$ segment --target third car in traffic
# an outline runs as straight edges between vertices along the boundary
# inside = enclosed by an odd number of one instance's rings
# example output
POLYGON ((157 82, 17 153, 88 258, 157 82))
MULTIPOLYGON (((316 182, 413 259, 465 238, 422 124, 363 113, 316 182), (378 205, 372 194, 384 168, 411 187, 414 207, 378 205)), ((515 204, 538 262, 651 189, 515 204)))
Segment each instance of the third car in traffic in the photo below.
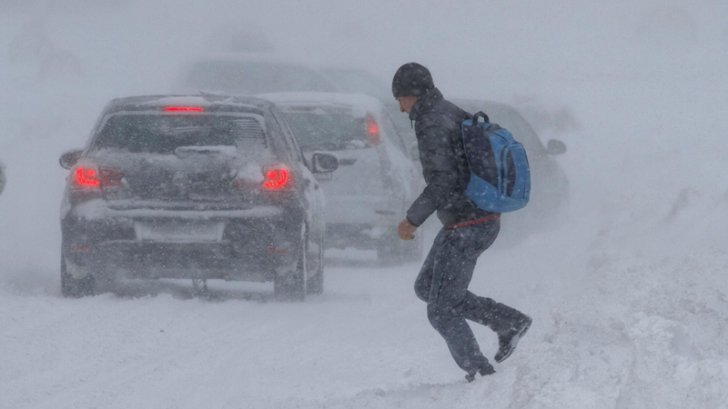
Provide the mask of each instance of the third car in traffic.
POLYGON ((265 94, 261 96, 275 102, 283 112, 303 150, 308 153, 323 152, 335 154, 339 160, 339 169, 331 174, 318 176, 326 197, 327 207, 326 216, 327 246, 342 248, 350 247, 376 250, 378 258, 385 263, 419 259, 422 249, 422 236, 410 243, 399 240, 395 231, 398 222, 419 192, 419 176, 415 168, 404 152, 405 144, 388 115, 384 106, 377 99, 365 95, 333 93, 287 93, 283 94, 265 94))

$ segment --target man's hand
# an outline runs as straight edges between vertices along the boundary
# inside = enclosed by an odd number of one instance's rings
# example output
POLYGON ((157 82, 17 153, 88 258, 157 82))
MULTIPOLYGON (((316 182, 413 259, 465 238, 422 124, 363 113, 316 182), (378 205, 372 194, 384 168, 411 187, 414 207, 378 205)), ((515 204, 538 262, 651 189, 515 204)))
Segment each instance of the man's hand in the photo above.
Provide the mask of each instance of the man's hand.
POLYGON ((415 238, 414 234, 417 228, 417 227, 413 225, 405 218, 399 224, 397 229, 398 235, 401 240, 411 240, 415 238))

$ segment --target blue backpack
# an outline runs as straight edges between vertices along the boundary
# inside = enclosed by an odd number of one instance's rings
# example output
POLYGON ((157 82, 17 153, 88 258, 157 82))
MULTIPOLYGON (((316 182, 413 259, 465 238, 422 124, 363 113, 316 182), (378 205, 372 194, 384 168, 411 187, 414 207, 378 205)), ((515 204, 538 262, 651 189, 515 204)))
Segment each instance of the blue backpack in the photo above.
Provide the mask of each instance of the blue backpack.
POLYGON ((464 120, 462 124, 462 138, 464 150, 470 169, 471 175, 470 180, 464 195, 480 208, 487 211, 498 213, 514 211, 525 207, 529 200, 530 188, 530 172, 528 160, 524 147, 514 139, 510 132, 496 124, 491 124, 487 115, 482 112, 477 112, 472 118, 464 120), (478 122, 479 118, 483 118, 483 122, 478 122))

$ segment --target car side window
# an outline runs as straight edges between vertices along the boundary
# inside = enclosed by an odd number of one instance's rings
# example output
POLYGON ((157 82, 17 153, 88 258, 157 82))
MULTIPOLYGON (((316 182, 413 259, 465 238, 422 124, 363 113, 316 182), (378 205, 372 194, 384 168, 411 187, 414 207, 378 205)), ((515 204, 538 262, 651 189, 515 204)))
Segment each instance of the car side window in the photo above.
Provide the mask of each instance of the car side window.
POLYGON ((383 121, 382 127, 387 135, 403 153, 407 154, 407 147, 405 142, 402 136, 397 129, 394 124, 390 116, 386 112, 382 112, 381 116, 383 121))
POLYGON ((288 123, 279 112, 274 112, 273 115, 277 122, 277 123, 281 130, 281 133, 285 142, 288 146, 292 154, 296 160, 305 164, 306 164, 306 160, 299 145, 298 144, 294 133, 291 129, 288 123))
POLYGON ((287 162, 291 162, 295 159, 291 151, 290 144, 285 140, 287 139, 276 117, 273 115, 266 114, 266 120, 268 124, 269 137, 272 149, 277 155, 287 162))

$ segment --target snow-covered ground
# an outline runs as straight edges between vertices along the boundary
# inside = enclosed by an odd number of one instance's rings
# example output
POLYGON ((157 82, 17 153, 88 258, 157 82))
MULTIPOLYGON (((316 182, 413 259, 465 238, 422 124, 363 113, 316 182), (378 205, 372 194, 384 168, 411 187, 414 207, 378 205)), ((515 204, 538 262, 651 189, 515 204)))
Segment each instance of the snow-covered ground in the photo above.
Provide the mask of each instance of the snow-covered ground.
MULTIPOLYGON (((326 5, 336 21, 319 16, 311 6, 257 2, 243 10, 234 2, 181 6, 167 0, 155 2, 30 1, 0 3, 0 158, 7 167, 8 183, 0 199, 0 409, 9 408, 497 408, 728 408, 728 279, 728 185, 723 164, 727 155, 728 81, 728 6, 705 0, 688 7, 677 1, 612 2, 608 5, 584 4, 561 8, 536 2, 474 2, 458 11, 433 0, 404 7, 381 1, 341 1, 326 5), (406 61, 417 60, 429 65, 444 94, 505 100, 519 105, 534 118, 573 118, 575 123, 537 122, 544 136, 565 139, 570 151, 559 159, 570 177, 572 194, 568 216, 557 228, 531 233, 515 246, 497 245, 480 258, 471 289, 531 313, 535 324, 512 358, 496 367, 497 374, 467 385, 411 289, 419 266, 381 267, 371 263, 371 254, 349 251, 328 254, 326 293, 301 304, 272 302, 270 285, 213 283, 209 297, 193 296, 190 283, 166 281, 147 287, 130 282, 117 293, 75 300, 61 298, 58 286, 59 231, 58 210, 64 175, 56 160, 62 151, 81 145, 103 103, 116 95, 167 91, 166 77, 185 54, 205 48, 213 26, 230 27, 232 10, 257 29, 277 21, 287 29, 267 30, 283 51, 324 60, 346 59, 384 76, 406 61), (477 58, 461 39, 475 36, 490 49, 477 58), (479 77, 483 93, 466 85, 479 77), (320 47, 301 44, 303 37, 317 40, 320 47), (291 30, 309 28, 306 35, 290 35, 291 30)), ((494 355, 497 341, 489 330, 474 326, 484 353, 494 355)))

